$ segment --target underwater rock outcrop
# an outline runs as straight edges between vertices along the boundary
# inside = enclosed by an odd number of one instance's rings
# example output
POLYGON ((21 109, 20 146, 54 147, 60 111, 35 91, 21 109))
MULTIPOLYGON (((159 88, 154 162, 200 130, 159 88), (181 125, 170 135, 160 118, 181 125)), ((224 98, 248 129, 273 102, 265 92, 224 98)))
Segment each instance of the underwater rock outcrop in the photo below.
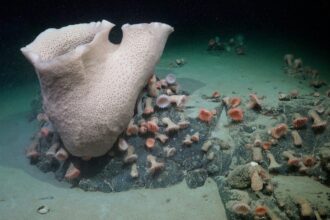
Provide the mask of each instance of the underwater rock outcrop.
POLYGON ((127 126, 132 118, 138 96, 145 85, 154 72, 154 68, 162 53, 169 34, 173 32, 173 28, 166 24, 158 23, 127 25, 122 26, 123 38, 120 45, 116 45, 109 42, 108 37, 110 30, 116 25, 104 20, 95 23, 71 25, 58 29, 49 29, 40 34, 32 43, 21 49, 22 52, 35 68, 40 82, 43 100, 43 109, 58 132, 65 147, 72 155, 80 157, 95 157, 103 155, 112 147, 114 143, 127 126))

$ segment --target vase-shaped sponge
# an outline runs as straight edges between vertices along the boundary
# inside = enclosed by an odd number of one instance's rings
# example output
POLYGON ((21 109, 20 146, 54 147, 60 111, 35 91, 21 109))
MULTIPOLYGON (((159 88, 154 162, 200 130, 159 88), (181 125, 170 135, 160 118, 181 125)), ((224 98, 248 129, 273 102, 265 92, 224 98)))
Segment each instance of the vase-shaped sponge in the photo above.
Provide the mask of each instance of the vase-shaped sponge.
POLYGON ((43 108, 59 134, 65 147, 72 155, 80 157, 94 157, 103 155, 109 150, 128 124, 133 115, 135 103, 140 92, 154 72, 155 66, 161 55, 168 37, 173 30, 171 26, 160 23, 126 25, 122 26, 123 36, 122 42, 118 45, 109 42, 108 37, 110 31, 114 24, 104 20, 100 22, 86 24, 71 25, 58 29, 49 29, 41 33, 32 43, 21 49, 22 52, 35 68, 40 82, 43 100, 43 108))

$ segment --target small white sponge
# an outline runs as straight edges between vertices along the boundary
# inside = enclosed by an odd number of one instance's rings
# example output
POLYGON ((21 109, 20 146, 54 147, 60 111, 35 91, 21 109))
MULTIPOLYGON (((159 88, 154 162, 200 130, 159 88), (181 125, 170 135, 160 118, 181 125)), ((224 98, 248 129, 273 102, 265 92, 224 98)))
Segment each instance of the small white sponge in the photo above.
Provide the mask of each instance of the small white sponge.
POLYGON ((95 23, 71 25, 60 29, 49 29, 40 34, 32 43, 21 49, 26 58, 34 65, 40 81, 43 99, 43 108, 59 133, 66 149, 74 156, 96 157, 106 154, 128 124, 133 115, 135 103, 139 94, 148 80, 154 72, 155 66, 161 55, 168 37, 173 30, 171 26, 160 23, 127 25, 122 26, 123 38, 120 45, 116 45, 109 42, 108 37, 110 31, 114 24, 104 20, 95 23))

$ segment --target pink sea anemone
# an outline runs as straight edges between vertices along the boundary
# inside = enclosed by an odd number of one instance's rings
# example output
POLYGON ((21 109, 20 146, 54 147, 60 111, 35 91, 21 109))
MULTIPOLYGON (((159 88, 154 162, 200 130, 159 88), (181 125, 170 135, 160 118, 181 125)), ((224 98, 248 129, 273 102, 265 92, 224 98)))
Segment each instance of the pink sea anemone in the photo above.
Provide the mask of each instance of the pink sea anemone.
POLYGON ((210 111, 204 108, 200 109, 198 116, 198 117, 201 121, 206 122, 208 123, 212 121, 213 115, 214 114, 210 111))
POLYGON ((162 109, 167 108, 171 103, 170 97, 167 95, 163 94, 159 96, 158 96, 156 100, 156 103, 157 107, 161 108, 162 109))
POLYGON ((176 83, 176 79, 175 75, 170 73, 170 74, 167 75, 165 79, 167 83, 167 84, 171 85, 176 83))
POLYGON ((294 120, 292 121, 293 127, 297 129, 300 128, 304 127, 306 124, 308 120, 308 118, 306 117, 301 116, 300 114, 296 113, 294 117, 294 120))
POLYGON ((150 149, 154 148, 155 144, 155 139, 153 138, 147 138, 145 144, 148 149, 150 149))

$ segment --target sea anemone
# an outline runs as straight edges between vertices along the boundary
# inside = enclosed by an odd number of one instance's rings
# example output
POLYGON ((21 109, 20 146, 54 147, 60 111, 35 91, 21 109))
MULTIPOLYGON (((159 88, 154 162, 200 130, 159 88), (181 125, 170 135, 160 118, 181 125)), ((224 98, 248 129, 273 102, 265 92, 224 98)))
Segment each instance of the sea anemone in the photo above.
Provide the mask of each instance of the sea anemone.
POLYGON ((69 155, 69 154, 64 148, 60 148, 56 153, 55 158, 60 161, 64 161, 68 159, 69 155))
POLYGON ((306 124, 308 120, 308 118, 306 117, 301 116, 299 113, 295 113, 293 117, 293 122, 292 120, 293 127, 297 129, 300 128, 304 127, 306 124))
POLYGON ((167 83, 167 84, 172 85, 170 84, 175 84, 176 83, 176 79, 175 75, 170 73, 170 74, 167 75, 165 79, 167 83))
POLYGON ((198 116, 198 117, 201 121, 209 123, 211 122, 213 117, 213 113, 210 111, 204 108, 203 108, 201 109, 200 110, 198 116))
POLYGON ((294 56, 291 54, 287 54, 285 55, 283 60, 284 60, 285 65, 291 67, 293 64, 294 56))
POLYGON ((299 91, 295 89, 290 92, 290 97, 294 99, 296 99, 299 95, 299 91))
POLYGON ((152 97, 156 97, 157 96, 159 92, 157 88, 157 80, 155 75, 154 75, 149 79, 148 84, 148 95, 152 97))
POLYGON ((126 154, 123 161, 124 161, 124 163, 128 164, 136 162, 137 158, 138 158, 137 154, 134 153, 135 151, 134 147, 132 145, 128 145, 128 150, 127 148, 126 154))
POLYGON ((145 144, 148 149, 150 149, 154 148, 155 144, 155 139, 153 138, 147 138, 145 144))
POLYGON ((166 117, 165 116, 162 120, 163 123, 167 125, 166 129, 165 130, 167 133, 176 132, 180 129, 180 126, 174 123, 170 118, 166 117))
POLYGON ((211 96, 211 98, 218 98, 222 95, 217 91, 214 91, 211 96))
POLYGON ((298 167, 301 160, 293 155, 293 152, 289 151, 285 151, 281 154, 287 159, 289 160, 287 162, 289 166, 293 166, 298 167))
POLYGON ((138 133, 139 129, 137 125, 135 124, 134 123, 134 119, 131 119, 126 130, 126 134, 127 136, 136 135, 138 133))
POLYGON ((262 143, 262 148, 265 150, 269 150, 271 148, 272 142, 268 141, 266 141, 262 143))
POLYGON ((184 139, 182 143, 187 146, 190 146, 193 142, 190 135, 188 134, 187 134, 184 139))
POLYGON ((305 166, 310 167, 314 166, 316 163, 316 158, 310 155, 307 155, 303 157, 303 162, 305 166))
POLYGON ((293 68, 296 70, 298 70, 302 68, 303 66, 303 62, 301 58, 296 58, 295 60, 294 58, 293 64, 293 68))
POLYGON ((163 148, 165 155, 167 158, 170 157, 174 156, 176 152, 176 149, 173 147, 172 147, 167 146, 163 148))
POLYGON ((146 98, 144 111, 143 114, 148 115, 152 114, 154 111, 154 109, 152 103, 152 98, 148 97, 149 98, 146 98))
POLYGON ((313 122, 312 127, 315 132, 323 131, 326 127, 327 125, 327 121, 323 121, 315 110, 310 110, 308 114, 309 114, 309 115, 313 120, 313 122))
POLYGON ((162 109, 166 108, 171 104, 170 97, 167 95, 163 94, 159 96, 158 96, 156 100, 156 103, 157 107, 161 108, 162 109))
POLYGON ((137 131, 141 134, 145 134, 148 130, 147 126, 147 122, 143 119, 139 121, 139 131, 137 131))
POLYGON ((303 142, 301 137, 297 130, 292 130, 291 133, 291 137, 292 135, 293 142, 295 146, 302 146, 303 142))
POLYGON ((118 145, 118 149, 123 152, 127 151, 127 150, 129 146, 125 139, 121 138, 119 138, 118 145))
POLYGON ((76 163, 71 162, 68 168, 64 177, 65 177, 65 179, 69 180, 73 180, 79 177, 81 172, 79 166, 79 165, 80 164, 76 163))
POLYGON ((263 186, 263 180, 259 174, 258 170, 255 170, 252 175, 251 178, 251 189, 256 192, 262 190, 263 186))
POLYGON ((147 161, 151 164, 150 168, 148 168, 148 173, 152 174, 152 175, 156 173, 156 172, 161 170, 164 169, 165 166, 164 163, 158 162, 156 161, 156 157, 152 155, 148 155, 147 157, 147 161))
POLYGON ((147 130, 152 133, 154 133, 158 132, 159 128, 158 123, 158 119, 157 117, 153 117, 150 121, 147 122, 146 127, 147 125, 147 130))
POLYGON ((168 136, 167 135, 156 132, 155 134, 155 138, 159 140, 160 142, 164 144, 168 139, 168 136))
POLYGON ((275 126, 275 127, 271 129, 271 134, 273 138, 278 139, 287 134, 288 130, 288 126, 284 123, 282 123, 275 126))
POLYGON ((188 99, 186 95, 171 95, 170 98, 170 102, 176 104, 177 107, 184 107, 187 102, 188 99))
POLYGON ((244 216, 248 215, 251 211, 251 209, 249 205, 243 202, 236 202, 234 205, 233 203, 232 210, 235 214, 244 216))
POLYGON ((131 167, 130 177, 131 176, 133 178, 137 178, 139 176, 138 167, 137 169, 137 164, 135 163, 133 163, 131 167))
POLYGON ((257 110, 261 109, 261 102, 257 96, 256 94, 250 94, 249 97, 250 95, 250 100, 248 104, 248 106, 250 109, 254 109, 257 110))
POLYGON ((186 120, 181 120, 183 121, 179 121, 178 124, 179 128, 181 129, 185 129, 189 127, 190 123, 190 122, 186 120))
POLYGON ((234 108, 238 106, 241 102, 241 99, 238 97, 231 97, 229 100, 230 107, 234 108))
POLYGON ((232 120, 236 122, 238 122, 242 121, 244 116, 243 113, 242 109, 238 108, 233 108, 231 109, 230 109, 227 113, 232 120))
POLYGON ((80 175, 80 171, 79 167, 71 162, 67 170, 65 175, 65 179, 69 180, 73 180, 79 177, 80 175))
POLYGON ((262 217, 266 215, 268 208, 266 206, 262 205, 257 205, 254 211, 255 215, 259 217, 262 217))
POLYGON ((35 140, 33 140, 33 141, 30 145, 26 150, 26 157, 33 159, 35 159, 39 157, 40 155, 40 154, 37 150, 37 148, 39 144, 39 140, 37 139, 35 140))
POLYGON ((199 142, 200 138, 200 136, 199 132, 194 133, 191 137, 191 140, 194 142, 199 142))

